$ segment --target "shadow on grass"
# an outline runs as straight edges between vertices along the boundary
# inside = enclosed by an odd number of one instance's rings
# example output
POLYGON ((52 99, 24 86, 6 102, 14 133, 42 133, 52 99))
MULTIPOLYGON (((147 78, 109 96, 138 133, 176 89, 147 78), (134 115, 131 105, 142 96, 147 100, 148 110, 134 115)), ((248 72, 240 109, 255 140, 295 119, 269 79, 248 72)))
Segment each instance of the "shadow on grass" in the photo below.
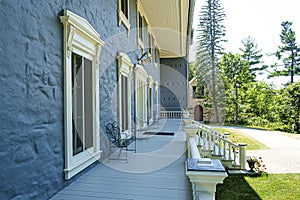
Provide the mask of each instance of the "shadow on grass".
POLYGON ((242 175, 230 175, 224 180, 223 184, 221 184, 217 185, 216 200, 261 200, 261 199, 258 195, 253 189, 247 182, 244 177, 246 176, 242 175))

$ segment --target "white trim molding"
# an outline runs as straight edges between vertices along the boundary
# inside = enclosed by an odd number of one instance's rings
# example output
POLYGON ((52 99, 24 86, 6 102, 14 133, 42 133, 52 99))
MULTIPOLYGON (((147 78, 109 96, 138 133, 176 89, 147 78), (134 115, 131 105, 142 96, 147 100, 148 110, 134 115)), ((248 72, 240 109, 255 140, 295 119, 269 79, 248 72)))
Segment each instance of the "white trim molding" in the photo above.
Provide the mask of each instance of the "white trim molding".
POLYGON ((147 80, 148 76, 147 73, 142 65, 137 64, 135 68, 135 101, 136 99, 135 106, 135 115, 137 119, 137 123, 136 125, 138 129, 143 129, 147 128, 147 80))
POLYGON ((64 14, 60 18, 64 26, 64 127, 65 149, 65 179, 69 179, 94 162, 100 159, 100 141, 99 96, 99 56, 101 47, 104 43, 100 38, 100 36, 94 28, 89 24, 87 20, 79 16, 68 10, 64 10, 64 14), (84 59, 88 59, 91 64, 91 71, 90 75, 92 79, 92 93, 90 98, 92 102, 91 106, 93 110, 92 116, 89 116, 93 119, 92 126, 92 143, 91 147, 83 148, 81 152, 75 154, 73 148, 73 114, 72 69, 72 55, 73 53, 78 55, 84 59))
POLYGON ((157 119, 158 121, 160 113, 159 110, 159 83, 156 81, 154 81, 154 87, 156 98, 156 103, 155 101, 156 106, 155 107, 155 111, 156 115, 154 116, 156 121, 157 119))
POLYGON ((129 58, 127 54, 120 52, 119 52, 117 57, 118 61, 118 103, 119 113, 118 115, 119 119, 120 127, 124 127, 122 123, 123 122, 122 107, 122 101, 126 101, 127 106, 128 110, 127 117, 128 120, 126 120, 128 124, 127 125, 128 129, 126 130, 121 130, 126 132, 131 135, 131 77, 133 65, 130 58, 129 58), (127 98, 122 97, 122 76, 127 77, 127 98))
POLYGON ((150 124, 153 123, 153 117, 154 119, 153 112, 154 103, 153 99, 154 95, 154 91, 153 87, 154 81, 152 77, 153 76, 148 76, 148 80, 147 78, 148 84, 148 93, 147 97, 149 105, 148 103, 148 110, 149 122, 150 124), (151 90, 151 94, 150 92, 151 90))

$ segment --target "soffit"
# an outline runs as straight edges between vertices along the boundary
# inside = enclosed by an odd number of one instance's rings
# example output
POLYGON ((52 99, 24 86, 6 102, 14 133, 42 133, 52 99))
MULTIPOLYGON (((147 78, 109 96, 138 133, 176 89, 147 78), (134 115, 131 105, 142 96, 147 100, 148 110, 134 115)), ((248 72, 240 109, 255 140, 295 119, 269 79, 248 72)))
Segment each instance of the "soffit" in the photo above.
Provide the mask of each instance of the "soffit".
POLYGON ((151 27, 150 29, 154 35, 157 43, 160 49, 161 57, 180 57, 186 55, 187 35, 188 23, 189 17, 189 0, 139 0, 138 3, 140 3, 146 16, 147 20, 151 27))

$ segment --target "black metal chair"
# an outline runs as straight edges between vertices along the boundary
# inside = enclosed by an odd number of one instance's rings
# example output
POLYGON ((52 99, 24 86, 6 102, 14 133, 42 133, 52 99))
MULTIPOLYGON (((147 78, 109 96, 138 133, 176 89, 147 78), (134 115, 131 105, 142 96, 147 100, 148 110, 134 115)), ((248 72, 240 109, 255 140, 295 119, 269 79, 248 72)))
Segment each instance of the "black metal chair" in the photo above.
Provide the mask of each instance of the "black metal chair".
POLYGON ((127 162, 128 157, 127 155, 128 147, 134 140, 135 139, 133 135, 129 136, 128 134, 124 133, 121 132, 119 126, 117 122, 112 122, 114 123, 108 123, 106 126, 106 133, 110 143, 109 147, 109 151, 111 151, 111 148, 116 147, 120 148, 119 149, 119 154, 117 158, 111 158, 111 152, 109 152, 109 160, 124 160, 127 162), (125 159, 121 159, 120 157, 123 149, 127 150, 126 151, 126 157, 125 159))

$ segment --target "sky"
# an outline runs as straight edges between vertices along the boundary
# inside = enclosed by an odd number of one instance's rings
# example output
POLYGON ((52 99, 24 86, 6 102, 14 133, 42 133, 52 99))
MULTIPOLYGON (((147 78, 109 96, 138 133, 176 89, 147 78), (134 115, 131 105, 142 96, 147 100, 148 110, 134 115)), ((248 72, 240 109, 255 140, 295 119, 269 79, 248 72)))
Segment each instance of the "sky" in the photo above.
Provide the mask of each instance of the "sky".
MULTIPOLYGON (((277 60, 276 59, 265 55, 268 53, 275 53, 279 45, 281 45, 280 38, 280 34, 282 29, 281 24, 284 21, 288 21, 293 22, 292 29, 296 34, 296 40, 299 45, 300 43, 300 0, 220 0, 226 14, 226 18, 224 22, 226 29, 226 36, 223 38, 229 41, 223 45, 226 52, 240 53, 239 48, 243 47, 241 40, 249 36, 255 39, 259 49, 261 49, 264 56, 263 57, 265 64, 270 64, 277 60)), ((194 15, 193 28, 196 31, 194 35, 197 35, 197 26, 199 22, 199 13, 203 4, 204 4, 206 0, 196 0, 194 15)), ((283 79, 290 80, 286 77, 281 80, 275 80, 281 82, 284 81, 283 79)), ((191 53, 191 58, 193 61, 193 53, 191 53)), ((194 39, 194 45, 196 45, 196 39, 194 39)), ((270 82, 275 81, 273 80, 267 80, 270 82)))

